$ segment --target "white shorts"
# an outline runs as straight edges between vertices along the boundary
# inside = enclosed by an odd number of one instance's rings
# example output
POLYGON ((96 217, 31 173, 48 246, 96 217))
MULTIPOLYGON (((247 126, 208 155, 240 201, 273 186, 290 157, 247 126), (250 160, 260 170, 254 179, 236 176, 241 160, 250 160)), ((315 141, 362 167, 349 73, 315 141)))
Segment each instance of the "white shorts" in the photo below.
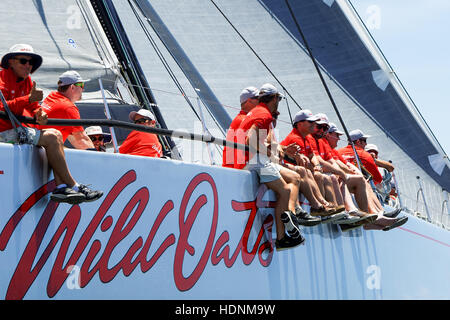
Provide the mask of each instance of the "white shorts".
MULTIPOLYGON (((0 132, 0 142, 10 143, 15 144, 19 143, 19 138, 17 133, 15 129, 11 129, 4 131, 0 132)), ((27 137, 27 141, 24 143, 35 145, 37 145, 38 142, 40 137, 41 131, 37 129, 33 128, 25 127, 24 128, 26 131, 27 137)))
MULTIPOLYGON (((265 183, 270 182, 277 180, 281 178, 280 170, 281 166, 278 164, 271 162, 269 158, 264 156, 259 156, 258 161, 251 161, 243 168, 247 170, 251 170, 255 171, 258 175, 261 183, 265 183)), ((255 159, 250 159, 253 160, 255 159)))

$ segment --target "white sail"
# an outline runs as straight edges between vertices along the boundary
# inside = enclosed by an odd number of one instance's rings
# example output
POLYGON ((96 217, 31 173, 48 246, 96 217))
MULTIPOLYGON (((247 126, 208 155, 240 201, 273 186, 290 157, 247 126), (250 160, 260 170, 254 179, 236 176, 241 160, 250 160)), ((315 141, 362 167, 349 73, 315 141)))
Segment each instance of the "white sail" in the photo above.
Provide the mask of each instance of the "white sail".
MULTIPOLYGON (((450 188, 450 169, 445 154, 395 77, 391 75, 388 65, 369 36, 356 19, 352 8, 344 1, 329 3, 318 1, 297 1, 292 3, 293 9, 304 29, 334 98, 349 131, 358 128, 371 135, 370 142, 379 146, 381 158, 392 161, 396 168, 395 172, 403 204, 413 211, 425 213, 424 200, 417 200, 417 193, 420 187, 415 177, 419 176, 425 188, 427 203, 432 212, 433 222, 448 224, 448 217, 442 215, 442 205, 445 200, 445 191, 450 188), (428 160, 428 155, 438 154, 445 166, 438 176, 428 160)), ((277 126, 282 138, 291 130, 289 112, 296 113, 299 109, 295 102, 303 108, 326 113, 332 121, 341 126, 295 27, 294 23, 284 2, 247 0, 214 1, 224 15, 209 1, 180 2, 175 0, 163 1, 156 0, 150 2, 169 30, 233 118, 239 111, 238 95, 241 89, 249 85, 258 86, 270 81, 280 88, 285 87, 295 100, 289 99, 289 111, 285 102, 280 105, 281 116, 277 126), (270 73, 275 74, 280 83, 270 73)), ((154 91, 166 117, 179 124, 181 119, 187 117, 185 113, 180 114, 179 108, 186 105, 157 59, 144 41, 128 4, 116 0, 115 3, 149 79, 154 79, 154 91)), ((195 91, 174 63, 173 68, 192 97, 196 96, 195 91)), ((214 123, 211 119, 207 124, 214 129, 214 123)), ((339 147, 345 146, 345 141, 341 141, 339 147)), ((147 23, 147 28, 152 32, 151 26, 147 23)))

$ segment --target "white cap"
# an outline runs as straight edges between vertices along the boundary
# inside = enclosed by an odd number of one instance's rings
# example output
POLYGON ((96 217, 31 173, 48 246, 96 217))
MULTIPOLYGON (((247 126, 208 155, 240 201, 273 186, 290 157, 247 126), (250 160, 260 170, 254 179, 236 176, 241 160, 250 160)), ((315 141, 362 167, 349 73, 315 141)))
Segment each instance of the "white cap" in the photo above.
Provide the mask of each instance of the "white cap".
POLYGON ((89 136, 92 135, 111 135, 108 133, 103 133, 102 128, 99 126, 90 126, 85 129, 85 134, 89 136))
POLYGON ((276 94, 283 98, 284 96, 284 95, 280 93, 276 87, 269 83, 265 83, 259 90, 259 97, 260 97, 268 95, 274 95, 276 94))
POLYGON ((148 110, 144 109, 140 109, 138 112, 134 111, 130 112, 129 117, 130 120, 134 122, 135 120, 135 116, 138 114, 144 117, 146 117, 152 120, 155 120, 155 118, 153 114, 148 110))
POLYGON ((306 120, 309 121, 317 121, 319 118, 315 115, 309 110, 308 109, 304 109, 296 113, 296 114, 294 118, 294 124, 300 121, 306 120))
POLYGON ((318 124, 327 124, 328 126, 329 122, 328 117, 323 113, 319 113, 314 116, 318 118, 319 119, 315 122, 318 124))
POLYGON ((254 98, 258 98, 259 91, 256 87, 250 86, 251 87, 247 87, 241 91, 240 98, 240 103, 242 104, 248 100, 249 99, 254 98))
POLYGON ((370 151, 372 150, 377 152, 377 153, 379 152, 377 146, 374 144, 367 144, 365 147, 365 151, 370 151))
POLYGON ((336 124, 330 122, 329 124, 330 128, 329 127, 328 133, 332 133, 335 132, 339 135, 343 135, 345 133, 343 132, 338 130, 338 129, 336 125, 336 124))
POLYGON ((83 83, 88 81, 91 79, 82 79, 82 78, 78 72, 73 70, 69 70, 60 75, 58 83, 58 86, 62 86, 69 85, 77 83, 83 83))
POLYGON ((368 135, 364 135, 364 134, 361 130, 357 129, 356 130, 352 130, 349 134, 351 141, 355 141, 360 139, 363 138, 368 138, 372 136, 368 135))
POLYGON ((2 68, 7 69, 9 66, 9 59, 10 59, 17 55, 26 55, 31 57, 34 61, 31 71, 31 73, 32 73, 38 69, 42 63, 43 60, 41 56, 35 53, 31 45, 25 44, 15 44, 10 48, 8 53, 3 56, 1 60, 1 64, 0 64, 2 68))

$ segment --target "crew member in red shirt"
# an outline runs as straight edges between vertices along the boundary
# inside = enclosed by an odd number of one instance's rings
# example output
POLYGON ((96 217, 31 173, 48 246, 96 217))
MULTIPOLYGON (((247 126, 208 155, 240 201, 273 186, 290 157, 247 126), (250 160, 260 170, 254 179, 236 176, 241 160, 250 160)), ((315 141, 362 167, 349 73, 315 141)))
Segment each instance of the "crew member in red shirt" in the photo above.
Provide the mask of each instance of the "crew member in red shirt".
MULTIPOLYGON (((382 181, 382 177, 371 155, 367 151, 363 150, 367 143, 367 138, 371 137, 368 135, 364 135, 362 131, 358 129, 349 132, 350 139, 353 143, 359 159, 360 159, 362 165, 371 175, 376 186, 382 181)), ((351 144, 348 144, 347 146, 338 150, 342 157, 348 161, 356 165, 356 161, 354 152, 351 144)))
MULTIPOLYGON (((50 93, 42 103, 42 107, 47 114, 49 118, 60 119, 80 119, 80 114, 75 102, 81 100, 85 82, 89 81, 82 78, 77 71, 69 70, 60 75, 58 82, 58 90, 50 93)), ((76 149, 95 149, 95 148, 90 138, 86 135, 82 126, 54 126, 54 128, 60 131, 62 135, 63 141, 68 140, 76 149)), ((53 128, 50 126, 42 126, 42 128, 53 128)))
MULTIPOLYGON (((16 115, 34 116, 38 125, 43 125, 47 123, 48 117, 44 110, 36 103, 42 99, 43 95, 42 90, 36 89, 36 83, 31 81, 30 74, 38 69, 42 62, 42 57, 36 54, 31 46, 26 44, 16 44, 10 48, 9 52, 2 57, 1 64, 3 70, 0 71, 0 88, 5 96, 8 105, 12 112, 16 115)), ((36 128, 23 127, 26 133, 26 143, 37 146, 41 146, 45 149, 48 161, 53 170, 56 184, 56 189, 52 192, 50 199, 57 202, 64 202, 72 204, 76 204, 87 201, 93 201, 99 199, 104 192, 92 190, 85 185, 79 184, 73 179, 65 161, 65 157, 62 136, 60 132, 52 128, 40 130, 36 128)), ((13 129, 10 121, 0 119, 0 142, 19 143, 18 133, 13 129)), ((0 110, 5 110, 2 104, 0 110)))
POLYGON ((334 192, 325 198, 335 205, 342 210, 345 210, 344 201, 338 178, 339 177, 341 181, 345 181, 346 177, 345 172, 335 164, 331 163, 332 155, 329 148, 326 148, 326 144, 322 138, 324 134, 326 134, 329 128, 329 121, 327 115, 320 113, 315 115, 318 119, 315 123, 312 133, 306 137, 309 141, 314 153, 318 160, 323 172, 326 177, 324 181, 331 184, 334 192))
MULTIPOLYGON (((396 215, 401 212, 401 208, 396 209, 386 213, 368 184, 367 184, 366 189, 369 196, 369 212, 378 214, 378 218, 372 223, 364 226, 365 229, 372 230, 382 230, 387 231, 404 224, 408 219, 407 217, 393 218, 387 217, 383 215, 396 215)), ((382 181, 382 177, 371 155, 366 151, 364 149, 367 143, 367 139, 371 136, 365 135, 361 130, 357 129, 350 132, 349 135, 350 139, 353 143, 362 167, 366 169, 372 176, 374 183, 377 184, 382 181)), ((352 146, 350 144, 345 147, 338 150, 342 157, 351 163, 355 163, 356 161, 352 146)))
POLYGON ((283 250, 297 246, 304 242, 304 238, 301 234, 294 214, 298 198, 298 185, 300 177, 294 172, 281 166, 277 163, 270 161, 278 156, 267 145, 273 121, 273 114, 277 113, 278 105, 283 96, 278 92, 277 88, 272 85, 267 83, 262 86, 259 91, 259 104, 250 111, 241 123, 238 130, 242 130, 245 134, 245 143, 258 152, 257 154, 251 153, 245 153, 241 150, 237 151, 238 155, 245 156, 245 164, 237 167, 255 171, 258 175, 261 183, 263 183, 270 189, 274 191, 277 197, 275 208, 275 221, 277 234, 277 238, 275 244, 277 250, 283 250), (286 182, 285 178, 292 180, 286 182), (280 171, 284 171, 283 175, 280 171), (288 234, 284 234, 286 230, 288 234))
MULTIPOLYGON (((127 137, 119 148, 119 152, 122 154, 126 154, 160 158, 162 155, 162 147, 158 139, 157 135, 151 133, 138 131, 132 131, 127 137)), ((140 109, 138 112, 134 111, 130 112, 129 116, 130 120, 136 124, 140 124, 145 126, 154 127, 156 123, 154 115, 148 110, 144 109, 140 109)))
MULTIPOLYGON (((255 87, 248 87, 243 89, 240 95, 241 110, 231 123, 227 133, 226 139, 228 142, 235 143, 238 141, 238 134, 237 130, 239 126, 249 111, 251 111, 258 103, 258 98, 259 90, 255 87)), ((240 163, 241 164, 245 163, 243 159, 238 160, 237 155, 236 149, 230 146, 225 146, 223 150, 223 162, 222 166, 225 167, 234 168, 236 164, 240 163)))
POLYGON ((379 150, 378 152, 378 147, 374 144, 367 144, 364 149, 369 153, 370 153, 374 160, 375 164, 379 167, 386 169, 389 172, 393 172, 395 168, 391 162, 379 159, 378 156, 379 150))
MULTIPOLYGON (((301 110, 294 116, 294 128, 290 133, 280 144, 285 146, 294 143, 299 147, 299 154, 296 158, 297 165, 295 169, 303 178, 308 179, 308 182, 312 189, 314 197, 319 201, 319 205, 309 199, 311 207, 311 214, 314 216, 320 216, 324 223, 333 221, 342 218, 346 214, 339 214, 346 208, 335 206, 335 198, 330 178, 322 173, 322 167, 320 164, 318 156, 315 155, 313 147, 310 143, 314 142, 310 135, 314 130, 315 124, 319 119, 316 115, 315 117, 310 110, 301 110), (306 168, 309 170, 302 170, 306 168)), ((312 195, 307 196, 313 199, 312 195)))
POLYGON ((320 174, 317 170, 320 165, 314 154, 310 140, 306 138, 310 133, 314 124, 318 119, 310 110, 300 110, 295 116, 292 130, 279 145, 286 146, 294 144, 299 148, 296 156, 295 163, 285 159, 286 165, 299 174, 306 185, 302 186, 301 190, 311 206, 311 214, 321 216, 324 223, 338 219, 340 215, 336 215, 335 207, 326 200, 316 180, 321 181, 324 180, 315 179, 315 175, 320 174))
MULTIPOLYGON (((368 185, 360 172, 353 166, 349 166, 344 158, 335 149, 340 138, 343 132, 339 131, 334 123, 329 123, 330 126, 327 133, 320 140, 331 155, 332 159, 328 160, 331 164, 340 168, 346 174, 345 183, 341 188, 347 212, 353 217, 357 217, 360 223, 354 227, 359 227, 363 223, 372 223, 377 217, 370 208, 371 208, 371 201, 369 192, 371 192, 370 185, 367 190, 368 185), (356 202, 360 210, 356 207, 350 194, 350 192, 354 194, 356 202), (369 212, 373 212, 370 215, 369 212)), ((342 231, 347 231, 352 229, 352 227, 341 226, 342 231)))
MULTIPOLYGON (((34 73, 39 68, 42 63, 42 57, 34 52, 33 48, 29 45, 25 44, 16 44, 10 48, 9 52, 3 56, 1 60, 0 81, 0 88, 7 102, 8 106, 14 114, 28 116, 33 116, 40 106, 37 103, 43 99, 43 91, 35 87, 36 83, 31 80, 30 74, 34 73)), ((11 121, 0 119, 0 131, 8 130, 12 128, 11 121)))

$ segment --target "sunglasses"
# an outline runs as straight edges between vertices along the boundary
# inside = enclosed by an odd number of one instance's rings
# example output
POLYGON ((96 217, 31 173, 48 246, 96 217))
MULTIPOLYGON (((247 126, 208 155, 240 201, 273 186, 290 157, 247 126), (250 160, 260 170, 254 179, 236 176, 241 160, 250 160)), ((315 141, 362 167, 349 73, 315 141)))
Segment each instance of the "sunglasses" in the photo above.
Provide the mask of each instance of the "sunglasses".
POLYGON ((151 119, 147 118, 141 118, 137 120, 135 120, 135 124, 146 123, 147 121, 151 121, 151 119))
POLYGON ((334 138, 340 140, 340 136, 337 134, 333 132, 332 133, 328 132, 328 137, 334 138))
POLYGON ((82 88, 83 90, 84 88, 84 83, 80 82, 81 83, 75 83, 74 85, 82 88))
POLYGON ((31 59, 21 58, 12 58, 15 60, 19 61, 20 64, 24 65, 28 63, 32 66, 34 65, 34 61, 31 57, 31 59))
POLYGON ((329 128, 329 126, 325 124, 320 124, 322 125, 317 125, 317 128, 321 130, 328 130, 329 128))
POLYGON ((90 138, 92 142, 99 141, 103 141, 104 139, 104 137, 102 136, 97 136, 99 137, 93 136, 90 137, 90 138))

